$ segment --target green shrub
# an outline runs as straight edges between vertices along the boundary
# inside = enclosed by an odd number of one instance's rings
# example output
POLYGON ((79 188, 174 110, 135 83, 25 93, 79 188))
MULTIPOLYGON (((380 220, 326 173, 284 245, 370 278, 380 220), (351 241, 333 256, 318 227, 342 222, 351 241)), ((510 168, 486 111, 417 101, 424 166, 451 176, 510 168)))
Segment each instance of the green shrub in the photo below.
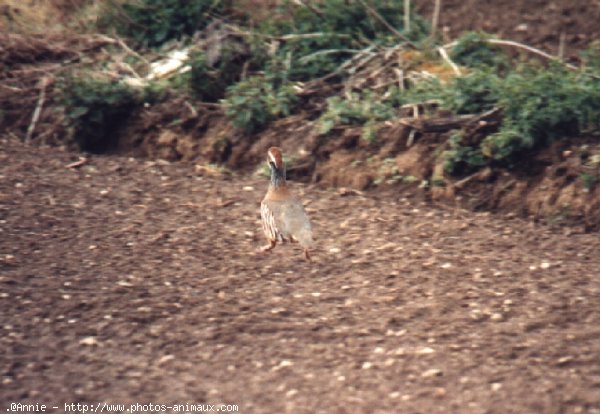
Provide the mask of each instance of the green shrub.
MULTIPOLYGON (((282 56, 290 55, 293 62, 291 76, 293 80, 305 80, 324 75, 337 69, 340 63, 349 58, 353 50, 362 49, 369 42, 373 41, 384 44, 395 44, 400 41, 393 33, 369 13, 360 2, 349 2, 345 0, 325 0, 321 2, 312 2, 312 8, 287 3, 280 11, 279 15, 262 25, 261 31, 266 34, 277 36, 300 34, 318 34, 318 36, 309 38, 303 37, 289 38, 279 46, 276 53, 282 56)), ((370 0, 371 6, 395 28, 409 38, 416 40, 424 38, 428 32, 427 23, 417 15, 411 16, 411 32, 407 33, 403 31, 403 7, 402 2, 387 0, 370 0)))
POLYGON ((226 88, 239 80, 247 57, 244 52, 233 44, 225 44, 221 51, 219 59, 211 68, 204 53, 197 53, 191 56, 190 60, 191 70, 190 84, 192 91, 196 98, 208 102, 216 102, 224 97, 226 88))
POLYGON ((477 70, 465 76, 456 77, 441 91, 439 96, 444 107, 458 114, 470 114, 482 112, 490 109, 497 105, 499 100, 503 82, 501 78, 492 71, 487 69, 483 70, 477 70))
POLYGON ((586 173, 582 173, 580 177, 583 183, 585 189, 589 191, 593 191, 596 187, 600 181, 600 176, 594 174, 586 173))
POLYGON ((62 99, 68 121, 73 130, 75 142, 79 145, 82 150, 97 153, 101 153, 111 149, 118 143, 117 131, 128 118, 133 110, 143 102, 143 93, 136 91, 125 85, 111 80, 103 80, 75 77, 64 81, 62 88, 62 99))
POLYGON ((465 174, 486 164, 487 162, 479 148, 475 148, 470 146, 463 146, 461 143, 463 137, 461 133, 456 131, 451 134, 449 141, 449 149, 443 152, 442 156, 444 160, 444 169, 447 173, 457 175, 465 174))
POLYGON ((451 57, 457 64, 472 68, 483 68, 487 67, 496 69, 507 68, 508 60, 502 49, 486 41, 492 37, 486 33, 470 32, 466 32, 456 41, 456 45, 452 48, 451 57))
POLYGON ((114 1, 109 4, 100 18, 100 26, 113 27, 122 35, 128 37, 138 44, 149 47, 157 47, 169 40, 178 39, 185 35, 190 36, 207 26, 213 19, 213 15, 220 15, 228 12, 232 5, 232 0, 130 0, 118 7, 114 1))
POLYGON ((362 138, 369 141, 374 140, 377 130, 377 123, 389 119, 394 116, 395 112, 393 106, 385 102, 380 101, 375 95, 368 92, 363 94, 352 93, 344 99, 336 96, 327 99, 327 109, 320 117, 318 121, 318 132, 323 135, 327 134, 335 127, 341 125, 364 125, 363 130, 362 138))
MULTIPOLYGON (((523 152, 558 139, 579 134, 588 127, 597 127, 600 123, 600 82, 595 78, 584 73, 569 71, 561 66, 553 65, 547 68, 529 67, 520 71, 513 71, 503 78, 489 71, 477 71, 467 76, 458 78, 447 87, 443 94, 444 105, 457 113, 478 113, 494 107, 501 108, 503 115, 503 121, 499 131, 485 138, 478 147, 473 149, 489 160, 510 163, 523 152)), ((479 156, 474 157, 470 151, 465 159, 464 150, 459 150, 457 157, 473 167, 482 165, 479 156)))
POLYGON ((600 41, 593 41, 588 48, 581 52, 584 70, 589 73, 596 73, 600 72, 600 41))
POLYGON ((249 133, 258 132, 269 122, 275 119, 290 115, 298 101, 292 83, 286 83, 276 88, 262 76, 256 75, 241 81, 229 87, 224 101, 226 114, 231 120, 235 127, 249 133))

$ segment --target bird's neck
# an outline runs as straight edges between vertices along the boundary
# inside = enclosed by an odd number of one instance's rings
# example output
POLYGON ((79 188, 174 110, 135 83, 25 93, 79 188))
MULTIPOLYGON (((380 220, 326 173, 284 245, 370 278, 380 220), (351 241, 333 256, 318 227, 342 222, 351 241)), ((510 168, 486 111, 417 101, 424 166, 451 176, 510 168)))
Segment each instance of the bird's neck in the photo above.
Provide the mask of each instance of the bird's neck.
POLYGON ((285 168, 284 166, 281 170, 273 168, 271 169, 271 173, 270 186, 273 188, 281 188, 286 186, 286 173, 285 168))

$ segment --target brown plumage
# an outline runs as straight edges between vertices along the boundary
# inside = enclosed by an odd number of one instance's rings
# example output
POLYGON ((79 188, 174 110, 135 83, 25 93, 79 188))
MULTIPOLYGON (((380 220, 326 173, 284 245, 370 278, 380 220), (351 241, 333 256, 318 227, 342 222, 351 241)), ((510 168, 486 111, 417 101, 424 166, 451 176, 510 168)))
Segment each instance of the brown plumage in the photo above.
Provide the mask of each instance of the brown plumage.
POLYGON ((296 241, 303 247, 305 258, 311 261, 309 250, 314 244, 311 223, 300 200, 295 196, 287 186, 285 166, 281 151, 278 147, 271 147, 268 151, 268 161, 271 173, 271 181, 267 192, 261 203, 261 210, 262 226, 269 244, 261 248, 262 251, 269 251, 275 247, 277 242, 296 241))

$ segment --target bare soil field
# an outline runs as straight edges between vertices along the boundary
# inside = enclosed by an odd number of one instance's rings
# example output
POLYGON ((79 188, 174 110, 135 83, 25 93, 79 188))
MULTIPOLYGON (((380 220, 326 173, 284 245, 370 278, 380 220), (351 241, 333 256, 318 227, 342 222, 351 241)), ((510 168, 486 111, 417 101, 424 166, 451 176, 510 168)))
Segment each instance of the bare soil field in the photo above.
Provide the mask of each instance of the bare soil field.
POLYGON ((201 176, 187 163, 172 164, 113 156, 95 156, 79 167, 65 168, 78 157, 57 148, 32 148, 6 138, 0 145, 0 253, 1 399, 6 410, 10 402, 39 403, 63 407, 63 403, 236 403, 242 413, 392 413, 454 412, 459 413, 598 413, 600 409, 600 281, 598 277, 600 240, 596 234, 558 233, 526 221, 413 202, 396 193, 345 194, 297 184, 314 222, 318 246, 313 265, 304 261, 297 245, 278 246, 270 255, 256 253, 262 241, 258 204, 266 187, 266 180, 201 176))
MULTIPOLYGON (((293 151, 308 135, 306 126, 276 125, 251 146, 233 141, 224 159, 208 145, 231 132, 218 124, 196 119, 185 137, 162 127, 171 121, 166 106, 145 118, 150 143, 143 157, 131 158, 135 136, 122 153, 102 156, 76 153, 58 146, 26 145, 12 136, 0 135, 0 410, 11 409, 10 403, 45 404, 50 412, 65 412, 65 404, 172 404, 236 405, 239 413, 600 413, 600 237, 585 226, 550 227, 526 217, 518 208, 532 188, 524 185, 504 209, 499 201, 486 205, 487 212, 467 210, 399 185, 361 192, 338 187, 368 187, 368 180, 342 167, 352 159, 367 157, 374 148, 357 148, 355 136, 344 136, 320 148, 323 154, 338 154, 330 163, 294 169, 290 174, 313 222, 317 244, 313 263, 304 262, 298 245, 281 245, 268 255, 257 251, 264 244, 258 207, 268 182, 252 174, 268 146, 276 144, 293 151), (175 148, 190 156, 172 155, 178 162, 159 161, 175 148), (219 161, 235 170, 230 174, 206 164, 219 161), (206 132, 205 142, 194 141, 197 131, 206 132), (152 118, 163 109, 164 118, 152 118)), ((447 1, 443 1, 440 21, 452 38, 463 30, 481 29, 557 53, 560 36, 564 33, 566 56, 575 61, 578 50, 599 37, 600 6, 597 1, 447 1)), ((525 183, 551 180, 536 189, 568 188, 575 158, 559 158, 572 145, 598 145, 596 141, 567 141, 537 156, 535 165, 551 166, 534 177, 518 172, 525 183)), ((597 192, 579 199, 597 215, 597 192)), ((433 2, 418 2, 419 11, 430 17, 433 2)), ((494 193, 484 182, 473 191, 494 193)), ((499 175, 497 189, 513 178, 499 175)), ((22 114, 26 126, 32 114, 29 107, 22 114)), ((531 195, 544 201, 550 192, 531 195)), ((420 141, 425 149, 435 136, 420 141)))

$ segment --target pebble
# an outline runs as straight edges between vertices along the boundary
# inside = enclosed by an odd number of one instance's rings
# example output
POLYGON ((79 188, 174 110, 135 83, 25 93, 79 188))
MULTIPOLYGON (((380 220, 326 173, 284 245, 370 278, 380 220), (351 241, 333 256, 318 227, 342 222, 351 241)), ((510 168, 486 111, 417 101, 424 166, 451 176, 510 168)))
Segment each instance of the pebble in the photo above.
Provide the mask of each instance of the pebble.
POLYGON ((440 398, 445 396, 446 394, 447 393, 445 388, 439 387, 435 389, 434 394, 436 397, 440 398))
POLYGON ((503 315, 499 313, 493 313, 490 317, 491 320, 495 321, 499 321, 503 320, 503 315))
POLYGON ((441 370, 436 368, 432 368, 423 372, 421 375, 423 378, 427 378, 431 377, 440 376, 442 375, 442 371, 441 370))
POLYGON ((79 344, 83 345, 90 346, 98 345, 98 342, 95 337, 91 336, 89 336, 84 338, 79 341, 79 344))
POLYGON ((415 351, 415 354, 420 355, 425 355, 435 353, 435 351, 433 348, 429 347, 424 347, 415 351))

